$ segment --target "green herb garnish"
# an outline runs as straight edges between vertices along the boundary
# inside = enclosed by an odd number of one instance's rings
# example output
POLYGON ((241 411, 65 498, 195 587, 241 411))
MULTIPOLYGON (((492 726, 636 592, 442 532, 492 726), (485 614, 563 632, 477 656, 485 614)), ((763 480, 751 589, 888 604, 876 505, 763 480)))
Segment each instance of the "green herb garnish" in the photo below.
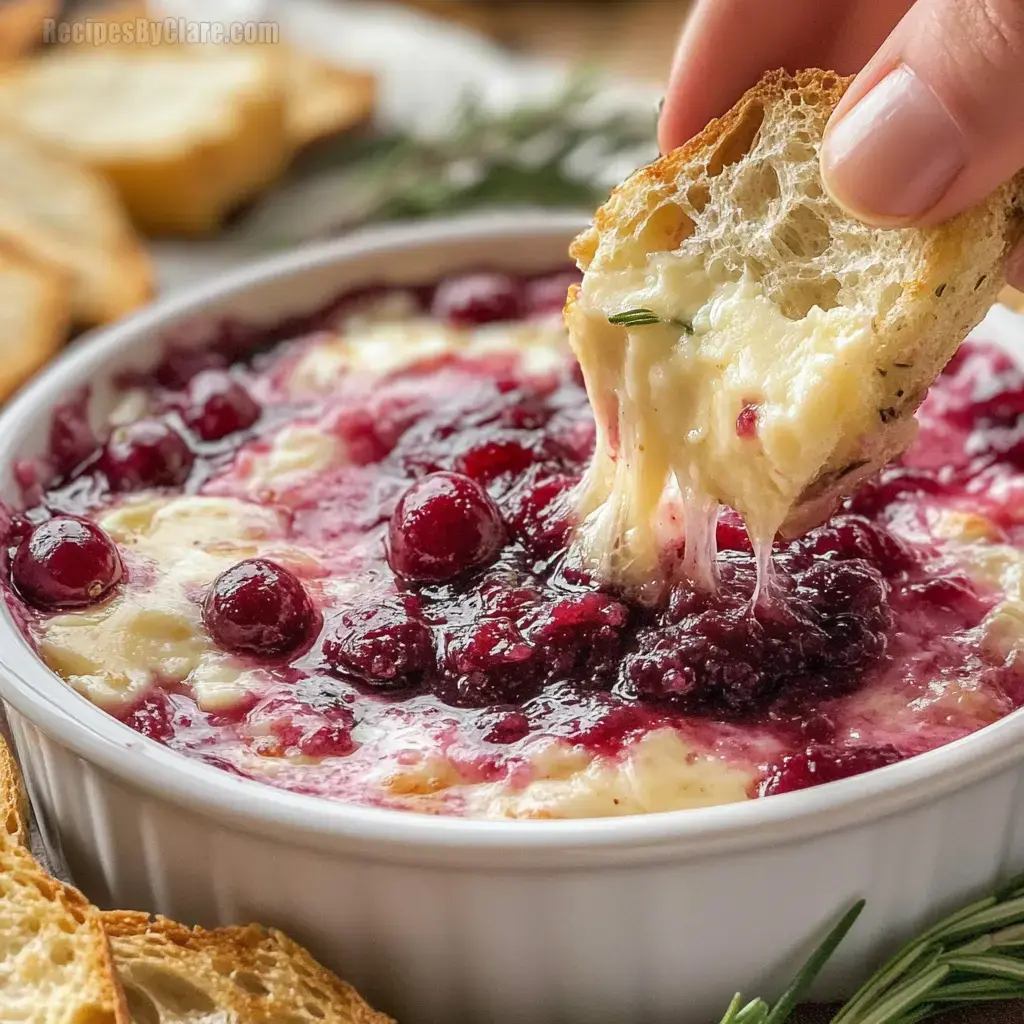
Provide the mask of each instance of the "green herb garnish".
POLYGON ((683 320, 660 317, 645 306, 621 312, 608 317, 609 324, 631 327, 643 326, 661 323, 677 326, 686 334, 692 334, 693 330, 692 323, 683 320))
POLYGON ((439 136, 400 131, 343 137, 323 143, 301 157, 291 171, 289 184, 272 192, 236 226, 234 237, 255 247, 283 246, 342 233, 367 223, 436 216, 475 209, 519 206, 573 208, 588 212, 605 200, 611 187, 638 167, 656 158, 654 112, 634 103, 608 104, 609 91, 597 75, 585 69, 568 78, 562 91, 509 109, 489 107, 474 95, 467 95, 447 130, 439 136))
MULTIPOLYGON (((1024 998, 1024 874, 1008 881, 993 894, 955 912, 907 944, 882 966, 833 1017, 831 1024, 914 1024, 948 1011, 954 1005, 1024 998)), ((758 998, 741 1007, 739 994, 733 998, 721 1024, 783 1024, 858 917, 865 903, 861 900, 847 911, 804 965, 774 1008, 758 998)))
POLYGON ((854 904, 834 926, 800 969, 784 993, 773 1007, 762 999, 755 999, 740 1008, 741 994, 737 992, 720 1024, 783 1024, 802 999, 818 974, 859 916, 866 902, 862 900, 854 904))

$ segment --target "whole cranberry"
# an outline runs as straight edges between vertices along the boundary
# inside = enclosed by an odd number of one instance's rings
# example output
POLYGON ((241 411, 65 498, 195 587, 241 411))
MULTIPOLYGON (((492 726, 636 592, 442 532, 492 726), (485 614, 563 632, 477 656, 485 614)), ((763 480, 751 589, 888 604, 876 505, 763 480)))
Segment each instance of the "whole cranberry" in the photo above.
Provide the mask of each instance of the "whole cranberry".
POLYGON ((122 563, 116 547, 109 537, 94 523, 71 516, 57 516, 35 527, 18 547, 11 566, 12 581, 17 590, 29 603, 43 610, 84 607, 100 602, 122 578, 122 563))
POLYGON ((354 672, 370 685, 386 688, 406 686, 434 666, 434 652, 431 631, 418 615, 418 600, 409 595, 353 609, 343 613, 324 642, 324 654, 332 670, 354 672))
POLYGON ((458 327, 472 327, 497 321, 516 320, 522 313, 522 284, 507 274, 487 272, 477 272, 448 278, 439 285, 433 297, 432 314, 438 319, 458 327))
POLYGON ((172 487, 182 485, 188 477, 195 457, 181 434, 167 423, 160 420, 141 420, 115 430, 106 444, 100 463, 113 489, 125 491, 148 487, 172 487))
POLYGON ((451 579, 469 570, 483 566, 494 560, 504 543, 504 528, 498 508, 484 489, 470 478, 457 473, 439 472, 424 477, 412 485, 399 501, 390 521, 388 540, 388 561, 398 575, 413 581, 436 582, 451 579))
POLYGON ((269 560, 254 558, 242 561, 221 574, 207 592, 203 608, 203 621, 216 642, 226 650, 267 655, 280 654, 294 649, 309 637, 316 612, 300 580, 288 570, 269 560))
POLYGON ((212 369, 203 371, 193 378, 188 387, 188 402, 183 414, 186 423, 203 441, 215 441, 252 426, 258 419, 261 413, 260 407, 243 385, 221 370, 212 369))

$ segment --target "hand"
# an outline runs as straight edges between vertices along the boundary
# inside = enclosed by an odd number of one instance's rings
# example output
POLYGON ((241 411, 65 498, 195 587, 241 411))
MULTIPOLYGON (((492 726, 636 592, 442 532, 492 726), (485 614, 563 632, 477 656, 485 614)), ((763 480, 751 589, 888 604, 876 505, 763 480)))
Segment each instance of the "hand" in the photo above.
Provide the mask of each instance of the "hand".
MULTIPOLYGON (((680 40, 659 127, 659 139, 663 152, 681 145, 710 119, 723 113, 768 68, 823 67, 845 74, 859 73, 830 120, 821 151, 823 181, 836 202, 865 221, 888 226, 923 225, 939 222, 976 203, 1024 165, 1024 0, 774 0, 699 0, 680 40)), ((1024 257, 1018 247, 1007 274, 1013 284, 1024 285, 1024 257)))

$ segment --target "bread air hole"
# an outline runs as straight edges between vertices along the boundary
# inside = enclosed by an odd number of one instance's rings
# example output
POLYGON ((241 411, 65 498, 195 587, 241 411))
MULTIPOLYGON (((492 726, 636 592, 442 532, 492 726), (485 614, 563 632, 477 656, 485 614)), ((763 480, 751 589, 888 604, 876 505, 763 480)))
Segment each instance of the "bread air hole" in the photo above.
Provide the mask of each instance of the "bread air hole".
POLYGON ((902 285, 898 283, 894 282, 887 285, 882 291, 878 300, 878 318, 884 317, 900 298, 902 293, 902 285))
POLYGON ((695 227, 694 223, 682 208, 676 204, 666 203, 658 208, 649 216, 637 235, 637 240, 645 253, 675 251, 686 238, 693 234, 695 227))
POLYGON ((209 1014, 214 1012, 217 1007, 213 999, 194 984, 178 975, 150 964, 135 964, 132 970, 132 982, 140 986, 157 1005, 163 1008, 170 1014, 188 1018, 192 1014, 209 1014))
POLYGON ((129 984, 124 984, 123 988, 131 1021, 135 1024, 161 1024, 161 1017, 159 1011, 154 1003, 146 993, 129 984))
POLYGON ((782 257, 796 257, 802 259, 814 259, 826 252, 832 241, 829 228, 822 216, 812 207, 805 205, 797 205, 789 211, 782 223, 777 226, 773 234, 774 247, 781 252, 782 257))
POLYGON ((778 301, 779 308, 783 315, 791 320, 799 320, 804 318, 812 308, 817 307, 826 311, 839 305, 838 295, 841 287, 840 281, 836 277, 829 276, 818 280, 794 283, 786 286, 785 291, 778 301))
POLYGON ((239 971, 233 974, 233 981, 242 989, 251 995, 264 996, 268 995, 268 990, 258 976, 251 972, 243 971, 239 971))
POLYGON ((706 165, 706 172, 709 177, 717 177, 725 167, 736 163, 751 151, 765 117, 764 106, 758 101, 754 100, 747 103, 738 116, 737 122, 721 141, 706 165))

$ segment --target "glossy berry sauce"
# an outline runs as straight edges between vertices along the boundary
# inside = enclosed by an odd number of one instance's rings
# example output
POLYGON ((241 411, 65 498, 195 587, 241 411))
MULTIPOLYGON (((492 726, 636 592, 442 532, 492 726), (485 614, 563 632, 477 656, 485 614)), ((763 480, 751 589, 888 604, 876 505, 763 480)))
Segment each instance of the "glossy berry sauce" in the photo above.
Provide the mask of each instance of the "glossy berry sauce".
MULTIPOLYGON (((490 328, 555 322, 573 271, 525 279, 477 271, 429 287, 396 290, 372 287, 342 296, 327 309, 268 328, 222 322, 200 351, 171 338, 166 359, 151 375, 124 382, 149 398, 143 418, 95 439, 72 403, 55 416, 50 464, 22 469, 29 509, 7 532, 13 594, 30 606, 29 631, 35 635, 51 613, 107 600, 124 585, 116 547, 86 518, 136 493, 241 496, 281 513, 288 540, 309 554, 316 567, 298 571, 262 557, 241 560, 198 594, 204 627, 219 650, 258 668, 263 684, 228 707, 201 710, 186 680, 167 681, 154 664, 152 686, 116 711, 129 726, 159 742, 232 771, 329 798, 402 806, 403 784, 374 775, 382 759, 414 772, 420 794, 443 790, 454 771, 460 785, 499 784, 512 791, 530 781, 539 740, 613 760, 655 730, 672 728, 695 750, 747 770, 749 796, 788 792, 885 766, 962 736, 1016 709, 1024 698, 1024 682, 1010 655, 986 642, 985 622, 1003 595, 971 576, 964 555, 940 525, 951 515, 984 516, 986 543, 1019 546, 1024 528, 1024 374, 998 349, 966 345, 921 409, 921 436, 907 456, 849 500, 830 522, 797 541, 776 544, 772 600, 752 604, 756 574, 751 546, 735 512, 723 511, 718 529, 720 585, 712 594, 681 580, 654 606, 602 586, 566 558, 572 529, 571 494, 591 456, 595 429, 578 370, 568 351, 535 365, 514 350, 485 344, 490 328), (364 317, 393 306, 412 322, 433 321, 484 339, 407 363, 340 370, 328 387, 302 392, 295 370, 337 325, 357 336, 364 317), (283 428, 297 423, 336 441, 346 457, 254 493, 251 472, 283 428), (63 543, 78 545, 80 565, 63 556, 63 543)), ((756 440, 757 410, 752 403, 737 420, 737 433, 756 440)), ((464 812, 457 796, 433 809, 464 812)))

